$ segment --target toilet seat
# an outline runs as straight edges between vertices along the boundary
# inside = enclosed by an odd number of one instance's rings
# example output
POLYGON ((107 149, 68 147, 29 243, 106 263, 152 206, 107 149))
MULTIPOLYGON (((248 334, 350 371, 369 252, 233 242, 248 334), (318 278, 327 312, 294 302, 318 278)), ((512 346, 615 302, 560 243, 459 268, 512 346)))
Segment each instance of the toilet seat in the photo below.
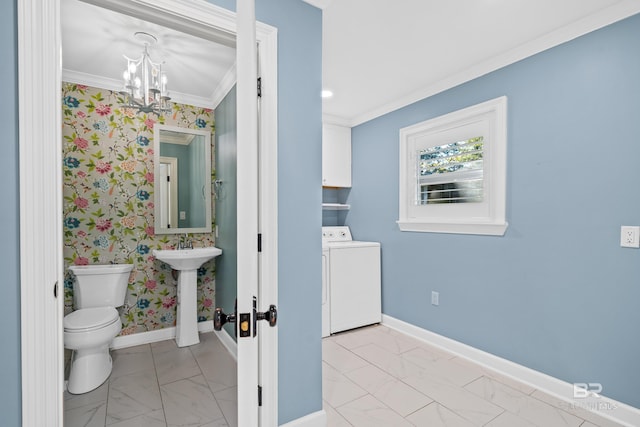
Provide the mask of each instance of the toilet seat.
POLYGON ((112 307, 96 307, 77 310, 65 316, 63 322, 65 332, 87 332, 99 329, 119 321, 119 315, 117 310, 112 307))

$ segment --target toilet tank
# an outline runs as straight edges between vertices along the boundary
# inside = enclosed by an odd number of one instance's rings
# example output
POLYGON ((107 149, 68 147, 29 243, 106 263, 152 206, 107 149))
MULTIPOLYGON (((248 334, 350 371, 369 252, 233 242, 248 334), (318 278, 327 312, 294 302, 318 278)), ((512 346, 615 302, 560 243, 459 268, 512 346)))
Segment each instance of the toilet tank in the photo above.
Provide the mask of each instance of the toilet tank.
POLYGON ((125 299, 129 276, 133 268, 133 264, 111 264, 109 265, 96 265, 70 266, 69 269, 75 276, 75 280, 73 285, 74 295, 74 309, 111 306, 118 307, 123 305, 125 299))

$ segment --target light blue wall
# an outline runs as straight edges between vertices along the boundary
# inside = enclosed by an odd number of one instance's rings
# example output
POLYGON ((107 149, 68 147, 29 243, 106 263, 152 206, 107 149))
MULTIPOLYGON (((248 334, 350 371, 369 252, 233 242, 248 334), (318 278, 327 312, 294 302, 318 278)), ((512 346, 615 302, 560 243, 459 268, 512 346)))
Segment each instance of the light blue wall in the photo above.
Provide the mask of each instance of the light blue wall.
POLYGON ((0 335, 3 344, 0 348, 0 410, 3 425, 9 427, 20 426, 21 422, 20 324, 19 252, 19 184, 18 159, 17 45, 16 0, 0 2, 0 52, 3 59, 0 63, 0 82, 3 101, 0 105, 0 128, 4 134, 0 143, 3 154, 0 158, 0 198, 4 207, 0 212, 0 232, 3 237, 3 242, 0 259, 0 270, 3 276, 1 289, 2 295, 0 299, 0 322, 3 326, 0 335))
POLYGON ((348 200, 352 207, 346 219, 356 239, 382 241, 383 313, 570 382, 600 382, 604 395, 640 408, 640 355, 640 250, 619 248, 620 225, 640 225, 640 15, 615 24, 359 126, 353 129, 353 186, 348 200), (398 231, 398 129, 502 95, 508 95, 508 163, 507 218, 510 225, 504 237, 492 237, 402 232, 398 231), (430 306, 431 290, 440 291, 440 306, 430 306))
MULTIPOLYGON (((322 12, 300 0, 256 0, 256 17, 260 21, 278 28, 278 104, 279 128, 278 145, 279 273, 278 305, 279 313, 279 420, 281 424, 322 409, 321 378, 321 199, 321 78, 322 12)), ((209 0, 215 4, 235 11, 235 0, 209 0)))
MULTIPOLYGON (((222 185, 215 190, 218 195, 215 201, 215 222, 218 228, 216 236, 216 246, 222 249, 223 254, 215 259, 216 267, 216 288, 215 299, 216 307, 221 307, 226 314, 234 313, 237 290, 237 139, 236 88, 235 85, 215 110, 214 114, 216 126, 215 138, 216 174, 216 180, 222 180, 222 185)), ((235 324, 228 323, 223 327, 235 339, 235 324)))
POLYGON ((191 227, 207 226, 206 215, 207 209, 211 209, 211 206, 205 203, 205 192, 206 180, 210 180, 211 174, 206 172, 206 166, 203 159, 206 159, 205 152, 206 144, 201 140, 205 137, 200 136, 197 143, 189 144, 189 187, 191 191, 189 191, 189 208, 187 216, 191 227))

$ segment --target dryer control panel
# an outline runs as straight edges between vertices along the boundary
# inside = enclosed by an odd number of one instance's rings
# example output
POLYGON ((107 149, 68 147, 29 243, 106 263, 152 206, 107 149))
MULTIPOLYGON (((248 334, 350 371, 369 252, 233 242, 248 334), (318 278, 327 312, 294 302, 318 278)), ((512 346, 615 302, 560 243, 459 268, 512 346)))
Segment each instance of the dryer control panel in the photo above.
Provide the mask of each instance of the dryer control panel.
POLYGON ((348 226, 326 226, 322 228, 322 240, 323 244, 329 242, 352 241, 352 238, 350 230, 348 226))

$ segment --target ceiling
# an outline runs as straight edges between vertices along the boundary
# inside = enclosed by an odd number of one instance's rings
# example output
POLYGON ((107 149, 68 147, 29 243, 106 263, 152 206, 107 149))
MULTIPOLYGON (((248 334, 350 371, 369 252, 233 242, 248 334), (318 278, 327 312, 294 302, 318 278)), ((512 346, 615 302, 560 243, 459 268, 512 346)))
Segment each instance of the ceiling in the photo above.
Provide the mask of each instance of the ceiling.
MULTIPOLYGON (((324 121, 353 126, 442 91, 631 15, 640 12, 640 0, 303 0, 323 10, 323 87, 332 91, 334 96, 323 100, 324 121)), ((221 98, 221 88, 235 77, 235 48, 173 30, 76 0, 61 0, 62 12, 63 79, 115 90, 121 89, 125 61, 122 55, 138 58, 143 47, 132 35, 138 30, 154 34, 160 40, 150 52, 154 61, 165 61, 164 68, 168 75, 170 94, 175 101, 212 108, 221 98)))
POLYGON ((143 44, 133 36, 136 31, 143 31, 154 35, 159 41, 149 50, 153 62, 164 62, 163 69, 167 74, 169 94, 175 102, 204 107, 213 108, 225 94, 221 87, 230 79, 235 80, 235 48, 171 29, 76 0, 61 0, 61 13, 63 80, 115 90, 123 89, 122 75, 126 67, 125 55, 133 59, 141 57, 143 44))
POLYGON ((442 91, 636 13, 640 12, 640 0, 361 0, 304 0, 323 9, 323 88, 333 91, 334 96, 323 101, 324 121, 353 126, 442 91))

